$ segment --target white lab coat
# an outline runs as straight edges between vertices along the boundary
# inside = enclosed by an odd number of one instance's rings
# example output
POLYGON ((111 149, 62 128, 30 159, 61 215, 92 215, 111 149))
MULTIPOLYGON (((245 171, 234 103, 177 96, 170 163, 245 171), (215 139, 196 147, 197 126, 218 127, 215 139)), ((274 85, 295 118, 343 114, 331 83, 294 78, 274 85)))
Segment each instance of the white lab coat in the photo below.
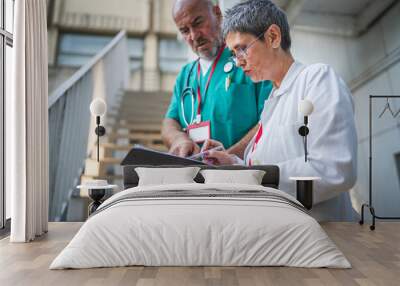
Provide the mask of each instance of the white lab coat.
POLYGON ((356 175, 357 139, 354 118, 354 107, 351 94, 343 80, 336 74, 332 68, 324 64, 315 64, 306 66, 298 62, 294 62, 285 76, 279 88, 274 88, 265 104, 260 120, 263 126, 262 136, 253 152, 252 149, 255 138, 252 139, 245 152, 245 160, 247 164, 251 158, 252 164, 274 164, 280 167, 280 189, 295 196, 295 181, 288 180, 290 176, 314 176, 321 177, 320 181, 314 181, 314 205, 311 213, 317 220, 352 220, 354 213, 351 207, 348 191, 355 183, 356 175), (304 123, 304 116, 298 112, 298 106, 301 99, 308 99, 314 104, 314 112, 309 116, 308 155, 308 163, 304 159, 304 150, 302 138, 298 132, 299 127, 304 123))

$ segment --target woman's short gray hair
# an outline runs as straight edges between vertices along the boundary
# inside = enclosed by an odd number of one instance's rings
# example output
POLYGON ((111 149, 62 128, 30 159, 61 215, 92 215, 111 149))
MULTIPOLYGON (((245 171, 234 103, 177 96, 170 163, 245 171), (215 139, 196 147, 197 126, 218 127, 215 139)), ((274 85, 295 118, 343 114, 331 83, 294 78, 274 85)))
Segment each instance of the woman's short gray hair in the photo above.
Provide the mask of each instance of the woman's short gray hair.
MULTIPOLYGON (((240 3, 225 12, 222 29, 225 38, 229 32, 249 33, 257 37, 273 24, 277 25, 281 31, 281 46, 283 50, 288 51, 291 45, 290 30, 286 15, 282 10, 269 0, 250 0, 240 3)), ((263 39, 263 36, 259 38, 263 39)))

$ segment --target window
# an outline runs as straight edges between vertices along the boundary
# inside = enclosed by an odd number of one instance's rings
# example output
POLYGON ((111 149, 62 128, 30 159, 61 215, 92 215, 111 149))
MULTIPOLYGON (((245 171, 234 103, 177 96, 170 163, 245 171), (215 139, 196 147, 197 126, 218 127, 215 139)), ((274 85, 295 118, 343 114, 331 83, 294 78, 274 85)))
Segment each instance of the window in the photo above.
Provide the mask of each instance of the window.
POLYGON ((14 0, 5 0, 5 16, 6 14, 5 20, 5 24, 4 26, 6 31, 12 34, 13 32, 13 26, 14 4, 14 0))
MULTIPOLYGON (((59 47, 57 59, 57 64, 58 66, 78 68, 85 64, 112 40, 114 36, 85 35, 81 34, 65 33, 60 36, 59 43, 59 47)), ((132 71, 138 70, 142 68, 143 48, 143 39, 139 38, 128 38, 128 52, 130 60, 130 67, 132 71)))
POLYGON ((188 59, 188 51, 187 47, 184 43, 179 41, 176 39, 160 39, 159 46, 159 66, 161 72, 165 72, 178 73, 184 64, 186 64, 188 59), (175 51, 172 54, 171 51, 175 51))
POLYGON ((129 38, 128 41, 128 53, 130 60, 130 68, 131 72, 139 71, 142 67, 142 63, 144 51, 144 43, 143 39, 135 38, 129 38))
POLYGON ((61 66, 74 67, 78 68, 88 62, 91 58, 111 41, 112 37, 106 36, 83 35, 77 34, 61 34, 59 42, 59 50, 57 60, 57 64, 61 66))
MULTIPOLYGON (((3 230, 6 224, 6 220, 10 218, 10 194, 6 193, 5 182, 5 125, 5 103, 6 97, 11 91, 10 78, 12 63, 11 51, 13 43, 13 30, 14 0, 0 0, 0 228, 3 230)), ((3 231, 0 234, 1 235, 3 231)))

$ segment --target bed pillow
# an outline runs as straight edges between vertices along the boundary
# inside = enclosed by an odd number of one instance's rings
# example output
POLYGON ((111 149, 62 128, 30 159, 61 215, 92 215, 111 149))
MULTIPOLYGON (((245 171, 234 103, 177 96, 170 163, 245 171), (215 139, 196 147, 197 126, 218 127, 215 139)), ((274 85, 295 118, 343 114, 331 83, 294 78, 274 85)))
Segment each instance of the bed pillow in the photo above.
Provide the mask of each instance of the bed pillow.
POLYGON ((194 179, 201 168, 197 167, 193 167, 173 168, 154 168, 138 167, 134 169, 138 175, 139 179, 138 186, 158 185, 173 184, 195 183, 194 179))
POLYGON ((240 184, 257 185, 261 185, 264 176, 266 172, 262 170, 215 170, 207 169, 200 172, 204 178, 205 184, 210 183, 233 183, 240 184))

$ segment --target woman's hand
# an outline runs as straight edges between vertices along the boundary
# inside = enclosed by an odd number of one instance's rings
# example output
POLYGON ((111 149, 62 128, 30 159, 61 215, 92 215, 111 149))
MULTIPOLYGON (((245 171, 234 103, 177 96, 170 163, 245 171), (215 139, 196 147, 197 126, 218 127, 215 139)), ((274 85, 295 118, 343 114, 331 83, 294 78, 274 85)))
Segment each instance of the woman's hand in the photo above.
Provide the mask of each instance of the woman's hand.
POLYGON ((201 149, 201 153, 202 152, 218 147, 222 147, 222 150, 226 150, 225 149, 222 143, 216 140, 211 139, 207 139, 204 143, 201 149))
POLYGON ((236 161, 232 155, 228 154, 224 147, 222 143, 216 140, 211 139, 207 139, 204 143, 201 151, 205 153, 203 158, 205 163, 210 163, 216 165, 231 165, 235 163, 236 161), (218 151, 214 149, 218 147, 218 151))
POLYGON ((210 150, 204 155, 204 159, 203 161, 207 163, 211 163, 215 165, 232 165, 236 163, 235 156, 228 153, 226 152, 228 151, 220 151, 210 150))

